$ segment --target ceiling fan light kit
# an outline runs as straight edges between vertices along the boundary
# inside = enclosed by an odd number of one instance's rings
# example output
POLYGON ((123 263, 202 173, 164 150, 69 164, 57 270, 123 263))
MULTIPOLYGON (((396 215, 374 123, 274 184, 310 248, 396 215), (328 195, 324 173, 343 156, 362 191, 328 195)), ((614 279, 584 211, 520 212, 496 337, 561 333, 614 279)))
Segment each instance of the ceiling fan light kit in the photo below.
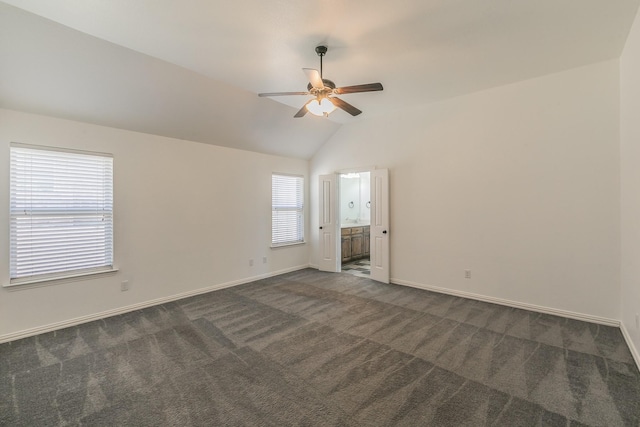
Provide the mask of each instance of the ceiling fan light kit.
POLYGON ((354 116, 361 115, 362 111, 334 95, 357 93, 361 92, 382 91, 383 87, 381 83, 373 83, 351 86, 341 87, 337 88, 333 81, 323 78, 323 66, 322 59, 328 49, 326 46, 318 46, 314 49, 320 58, 320 71, 313 69, 303 68, 303 72, 307 75, 309 82, 307 88, 307 92, 287 92, 259 93, 258 96, 263 97, 297 95, 310 95, 315 98, 306 103, 294 116, 294 118, 302 117, 308 112, 318 116, 327 116, 337 108, 339 108, 354 116))
POLYGON ((311 113, 317 116, 327 116, 337 108, 329 99, 325 97, 320 102, 316 99, 313 100, 306 105, 307 110, 311 113))

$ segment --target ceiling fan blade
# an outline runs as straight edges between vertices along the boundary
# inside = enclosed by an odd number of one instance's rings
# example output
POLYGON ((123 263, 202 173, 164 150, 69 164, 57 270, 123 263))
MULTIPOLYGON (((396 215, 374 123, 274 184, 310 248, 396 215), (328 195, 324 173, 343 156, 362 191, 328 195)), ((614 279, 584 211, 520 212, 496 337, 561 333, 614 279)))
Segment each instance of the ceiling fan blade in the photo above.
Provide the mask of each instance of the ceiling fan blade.
POLYGON ((258 96, 261 97, 281 96, 298 95, 309 95, 309 92, 277 92, 273 93, 259 93, 258 96))
POLYGON ((303 68, 303 70, 307 76, 308 79, 312 86, 317 89, 322 89, 324 88, 324 84, 321 77, 319 72, 315 69, 303 68))
POLYGON ((340 108, 353 116, 356 116, 362 113, 362 111, 350 104, 337 97, 328 97, 328 98, 336 107, 340 108))
POLYGON ((313 99, 305 103, 302 107, 294 116, 294 118, 300 118, 304 116, 308 111, 306 107, 313 99))
POLYGON ((365 92, 378 91, 382 91, 383 87, 381 83, 369 83, 371 84, 366 84, 350 86, 343 87, 337 88, 334 91, 335 94, 345 94, 365 92))

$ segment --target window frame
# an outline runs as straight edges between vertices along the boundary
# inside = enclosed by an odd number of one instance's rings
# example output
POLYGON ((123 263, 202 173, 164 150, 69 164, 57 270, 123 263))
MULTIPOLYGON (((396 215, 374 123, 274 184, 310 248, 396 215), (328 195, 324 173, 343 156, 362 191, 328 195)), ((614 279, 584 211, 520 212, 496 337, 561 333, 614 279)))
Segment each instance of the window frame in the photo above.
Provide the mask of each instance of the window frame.
MULTIPOLYGON (((113 204, 114 194, 114 159, 112 154, 21 143, 11 142, 9 148, 9 242, 9 283, 4 287, 48 282, 114 272, 118 270, 114 266, 114 208, 113 204), (19 271, 15 265, 20 259, 16 252, 21 240, 17 237, 19 216, 26 217, 35 222, 39 220, 55 217, 67 218, 67 228, 69 223, 91 222, 91 218, 103 214, 102 222, 108 219, 103 232, 105 238, 95 238, 91 242, 105 245, 104 255, 97 258, 104 258, 104 264, 96 263, 88 263, 86 268, 73 266, 63 270, 47 272, 36 269, 30 273, 19 271), (91 187, 101 190, 101 196, 94 196, 90 201, 101 200, 100 208, 88 209, 79 207, 88 200, 81 197, 79 202, 75 194, 72 199, 76 204, 71 203, 53 208, 35 208, 22 216, 20 203, 33 203, 34 193, 18 202, 20 180, 26 177, 32 179, 39 173, 44 175, 44 183, 55 183, 67 187, 59 182, 60 176, 47 170, 47 167, 27 171, 20 174, 15 170, 22 161, 17 157, 30 155, 25 150, 46 152, 51 156, 70 154, 66 162, 74 162, 73 155, 92 156, 94 161, 98 161, 93 171, 104 175, 108 181, 91 187), (45 173, 51 173, 52 177, 47 177, 45 173)), ((38 203, 55 203, 72 193, 63 190, 57 194, 52 190, 50 194, 46 193, 45 199, 38 197, 38 203)), ((64 157, 54 160, 53 169, 57 166, 66 172, 73 171, 70 176, 72 180, 79 172, 77 163, 73 169, 64 169, 64 157)), ((59 255, 55 251, 50 253, 66 262, 78 261, 80 253, 59 255)), ((75 239, 63 234, 56 239, 75 239)), ((77 225, 73 224, 72 229, 77 232, 77 225)), ((83 162, 79 156, 74 160, 83 162)), ((73 242, 68 248, 73 251, 73 242)))
POLYGON ((305 176, 300 174, 273 172, 271 175, 271 248, 278 248, 297 245, 301 245, 306 243, 306 237, 305 222, 306 218, 305 189, 305 176), (289 178, 299 180, 299 193, 296 197, 296 202, 288 206, 276 206, 274 202, 274 177, 289 178), (293 240, 285 240, 273 241, 276 236, 274 230, 276 229, 275 222, 276 219, 275 212, 297 212, 296 225, 296 234, 300 237, 293 240))

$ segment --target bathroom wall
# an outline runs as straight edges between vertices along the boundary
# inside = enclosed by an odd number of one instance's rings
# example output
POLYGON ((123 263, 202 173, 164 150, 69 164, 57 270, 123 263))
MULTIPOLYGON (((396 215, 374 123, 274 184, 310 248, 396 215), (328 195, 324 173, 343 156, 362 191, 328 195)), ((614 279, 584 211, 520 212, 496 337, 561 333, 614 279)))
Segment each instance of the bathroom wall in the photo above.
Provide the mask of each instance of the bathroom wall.
POLYGON ((369 194, 370 182, 370 172, 361 172, 355 177, 347 177, 346 174, 341 175, 340 182, 340 216, 342 225, 368 224, 370 220, 370 209, 366 206, 370 198, 369 194), (353 206, 349 205, 353 202, 353 206))
POLYGON ((367 205, 370 204, 370 172, 360 173, 360 203, 361 207, 360 214, 360 218, 363 223, 370 223, 370 207, 367 205))

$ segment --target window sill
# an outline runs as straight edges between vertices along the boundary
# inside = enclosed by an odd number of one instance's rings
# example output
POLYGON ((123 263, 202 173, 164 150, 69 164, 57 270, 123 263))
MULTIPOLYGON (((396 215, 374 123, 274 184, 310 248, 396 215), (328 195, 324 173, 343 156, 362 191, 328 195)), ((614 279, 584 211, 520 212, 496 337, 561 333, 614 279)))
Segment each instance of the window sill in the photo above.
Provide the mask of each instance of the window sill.
POLYGON ((286 244, 272 245, 269 247, 272 249, 276 249, 289 247, 293 246, 304 245, 308 242, 304 241, 303 242, 287 243, 286 244))
POLYGON ((75 281, 85 279, 89 279, 93 276, 101 276, 118 272, 118 268, 109 268, 109 269, 81 272, 83 273, 70 274, 46 277, 36 278, 31 279, 27 278, 23 279, 16 279, 8 284, 2 285, 2 287, 11 290, 15 290, 27 288, 38 287, 56 283, 58 282, 75 281))

